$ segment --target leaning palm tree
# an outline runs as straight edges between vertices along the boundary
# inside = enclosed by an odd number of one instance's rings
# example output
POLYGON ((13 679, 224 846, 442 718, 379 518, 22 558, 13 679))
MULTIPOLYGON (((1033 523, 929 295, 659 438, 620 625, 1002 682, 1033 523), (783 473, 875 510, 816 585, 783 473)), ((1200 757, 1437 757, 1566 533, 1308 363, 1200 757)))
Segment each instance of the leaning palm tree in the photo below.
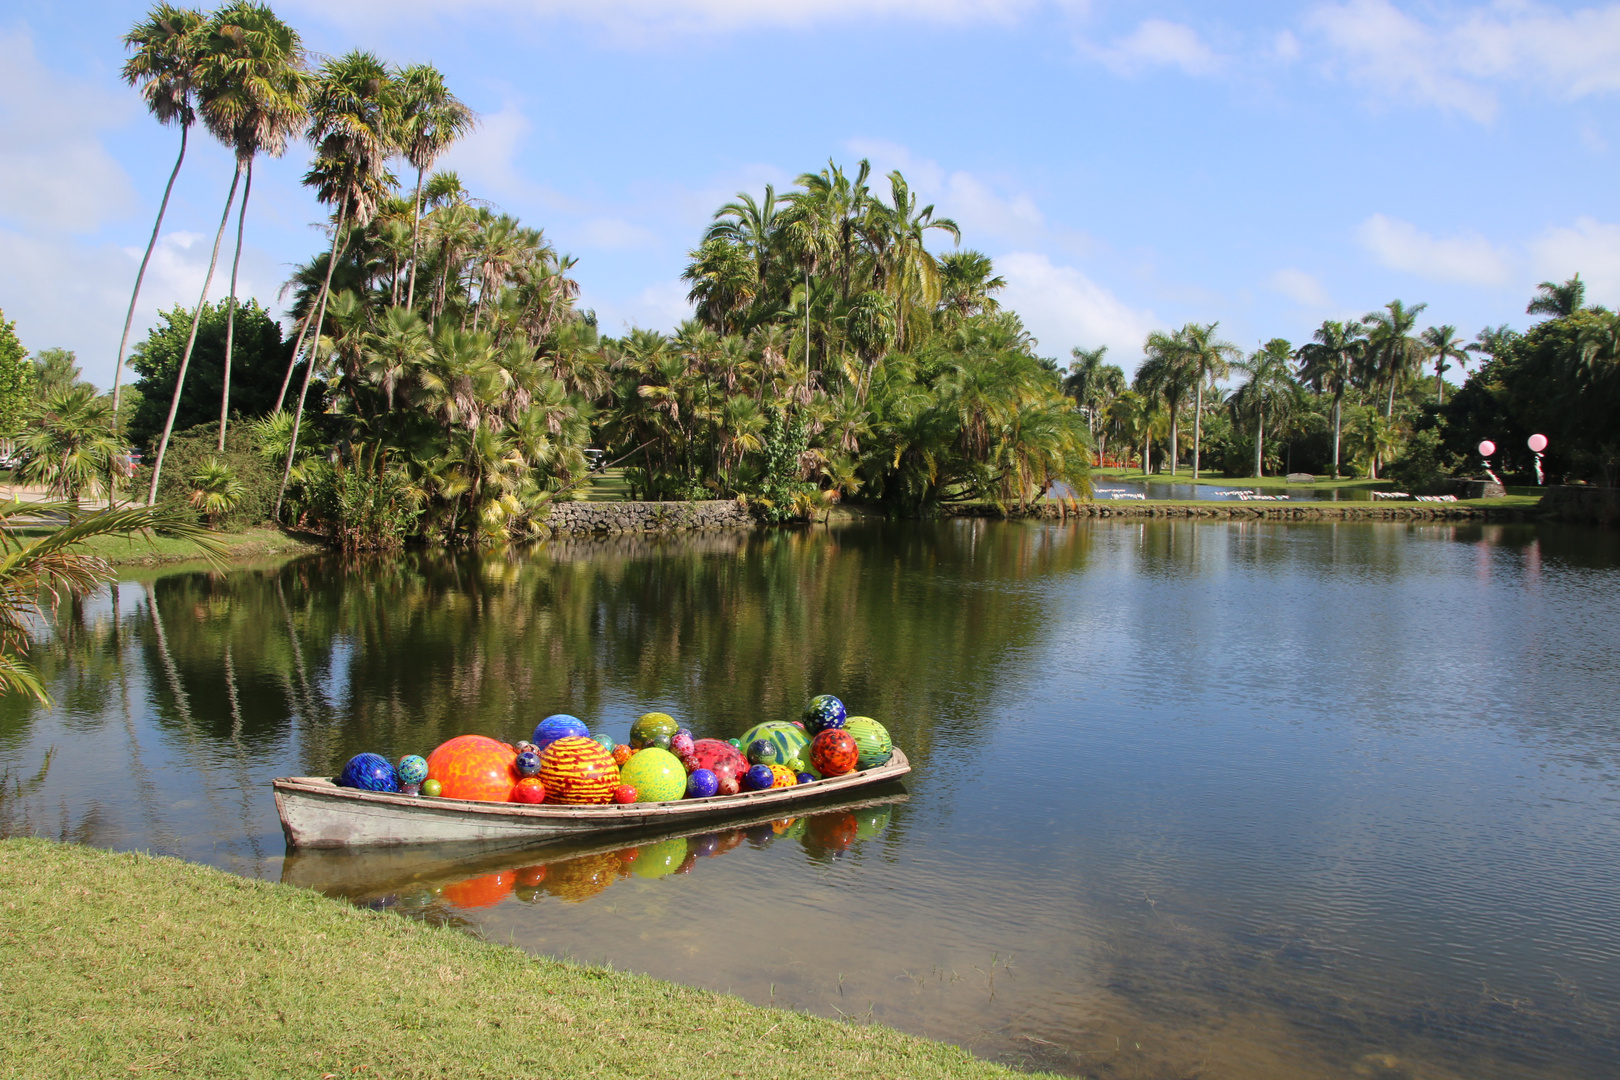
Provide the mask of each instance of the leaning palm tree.
POLYGON ((295 455, 303 408, 320 345, 322 324, 345 225, 363 227, 372 217, 379 202, 395 181, 386 168, 387 157, 397 149, 392 140, 397 131, 396 86, 385 64, 370 52, 354 51, 323 64, 311 93, 308 139, 316 147, 316 158, 303 182, 314 188, 320 201, 336 207, 332 243, 325 277, 316 301, 313 340, 297 404, 284 469, 272 516, 278 516, 295 455))
POLYGON ((167 183, 152 232, 137 274, 118 352, 113 387, 113 413, 115 423, 121 396, 121 375, 136 306, 144 278, 187 147, 189 128, 195 120, 193 96, 197 50, 205 21, 202 12, 160 3, 125 36, 124 43, 135 52, 122 68, 122 75, 131 86, 138 85, 150 112, 163 126, 178 122, 181 131, 180 150, 167 183))
POLYGON ((453 143, 472 130, 477 116, 449 91, 440 72, 430 64, 414 64, 399 72, 396 86, 399 102, 397 141, 405 157, 418 172, 413 205, 409 285, 407 289, 406 306, 413 307, 416 280, 424 177, 433 164, 453 143))
POLYGON ((251 189, 253 160, 262 151, 274 157, 284 152, 289 138, 306 120, 308 83, 304 70, 304 52, 299 35, 265 5, 245 0, 237 0, 214 13, 209 22, 210 47, 202 53, 199 110, 210 132, 235 151, 237 172, 245 176, 229 290, 220 419, 217 450, 223 453, 227 433, 237 284, 245 221, 251 189))
POLYGON ((1423 332, 1421 339, 1429 357, 1435 362, 1437 404, 1444 405, 1444 390, 1443 373, 1451 367, 1446 361, 1456 359, 1460 368, 1469 359, 1467 349, 1458 339, 1455 326, 1446 325, 1439 327, 1431 327, 1423 332))
POLYGON ((1226 377, 1232 360, 1242 354, 1237 346, 1213 337, 1219 322, 1207 324, 1188 323, 1183 329, 1181 335, 1187 355, 1187 360, 1193 370, 1195 381, 1194 444, 1192 468, 1194 481, 1199 478, 1201 445, 1201 420, 1205 385, 1226 377))
POLYGON ((22 503, 14 500, 0 504, 0 694, 25 694, 48 706, 52 702, 37 671, 24 659, 44 603, 55 605, 64 591, 81 596, 114 579, 115 572, 103 558, 86 553, 82 547, 93 538, 159 529, 195 544, 218 566, 225 549, 220 541, 176 511, 140 507, 109 510, 76 518, 73 505, 66 503, 22 503), (19 534, 23 528, 32 529, 41 515, 69 515, 68 525, 33 540, 23 540, 19 534))

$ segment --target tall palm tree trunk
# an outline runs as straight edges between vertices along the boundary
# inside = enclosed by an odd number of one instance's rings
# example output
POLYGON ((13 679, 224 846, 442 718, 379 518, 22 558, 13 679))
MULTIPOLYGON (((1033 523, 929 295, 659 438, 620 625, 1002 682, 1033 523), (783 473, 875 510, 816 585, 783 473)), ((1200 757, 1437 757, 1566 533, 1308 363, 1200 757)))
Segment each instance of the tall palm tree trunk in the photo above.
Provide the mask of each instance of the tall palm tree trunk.
POLYGON ((217 451, 223 453, 225 448, 230 392, 230 382, 234 342, 234 316, 236 305, 237 283, 247 208, 251 191, 252 163, 251 158, 247 166, 243 192, 243 200, 239 212, 238 232, 231 275, 227 314, 227 328, 223 370, 222 397, 217 451))
POLYGON ((413 204, 413 226, 412 233, 411 266, 406 305, 408 309, 414 307, 414 293, 417 271, 419 231, 421 211, 421 196, 423 185, 424 170, 418 168, 418 176, 413 204))
POLYGON ((280 412, 283 406, 290 380, 311 323, 310 312, 306 312, 305 316, 300 322, 300 331, 289 361, 273 412, 280 412))
POLYGON ((329 257, 328 270, 319 296, 314 337, 294 416, 294 422, 283 472, 273 509, 272 520, 279 520, 279 511, 290 476, 291 465, 294 459, 301 422, 301 417, 313 371, 316 365, 321 331, 332 277, 346 215, 346 204, 340 208, 340 212, 329 257))
POLYGON ((1334 479, 1338 479, 1340 475, 1341 455, 1341 418, 1342 394, 1335 394, 1333 409, 1334 417, 1333 463, 1333 473, 1334 479))
POLYGON ((209 266, 197 306, 194 310, 189 336, 178 371, 169 409, 154 464, 148 496, 148 505, 155 505, 162 466, 180 401, 188 366, 194 349, 202 312, 217 262, 220 247, 228 225, 229 216, 242 174, 240 163, 234 173, 227 201, 213 247, 209 266))
POLYGON ((1172 477, 1176 476, 1178 448, 1178 403, 1171 406, 1170 413, 1169 454, 1169 469, 1172 477))
POLYGON ((1257 407, 1256 455, 1255 464, 1255 475, 1257 479, 1263 477, 1263 407, 1257 407))
POLYGON ((113 392, 113 429, 116 437, 117 432, 118 412, 121 400, 121 375, 138 298, 149 262, 161 229, 172 190, 186 153, 189 124, 181 124, 182 135, 180 151, 166 186, 151 236, 138 272, 126 318, 116 364, 113 392))
POLYGON ((1443 386, 1443 364, 1446 357, 1442 356, 1437 360, 1436 367, 1436 382, 1437 404, 1444 405, 1443 386))
POLYGON ((1196 388, 1195 409, 1194 452, 1192 466, 1192 477, 1195 482, 1199 478, 1200 464, 1201 438, 1202 388, 1202 378, 1201 376, 1196 388))

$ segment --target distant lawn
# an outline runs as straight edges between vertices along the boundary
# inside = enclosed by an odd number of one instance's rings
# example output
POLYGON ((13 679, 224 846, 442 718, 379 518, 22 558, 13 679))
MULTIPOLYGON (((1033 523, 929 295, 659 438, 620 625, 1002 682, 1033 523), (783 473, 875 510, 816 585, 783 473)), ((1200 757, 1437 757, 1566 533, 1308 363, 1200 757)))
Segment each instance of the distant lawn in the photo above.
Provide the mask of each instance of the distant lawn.
POLYGON ((8 991, 0 996, 0 1076, 77 1078, 90 1076, 488 1078, 703 1078, 740 1075, 779 1078, 1011 1078, 1027 1075, 974 1059, 963 1049, 876 1026, 754 1006, 734 998, 637 975, 528 955, 461 931, 358 908, 310 891, 240 877, 178 860, 29 839, 0 840, 0 956, 8 991))
MULTIPOLYGON (((129 536, 99 536, 86 541, 81 550, 100 556, 115 565, 136 565, 180 562, 203 558, 195 545, 169 536, 136 534, 129 536)), ((227 559, 238 561, 308 553, 324 549, 317 541, 297 537, 269 527, 251 527, 239 531, 219 532, 216 537, 228 547, 227 559)), ((24 528, 17 531, 19 537, 26 540, 47 534, 51 530, 24 528)))
POLYGON ((1289 483, 1284 476, 1248 477, 1231 477, 1203 472, 1195 482, 1192 478, 1190 469, 1183 469, 1173 476, 1167 473, 1146 474, 1120 469, 1093 469, 1091 475, 1094 482, 1112 480, 1136 483, 1180 483, 1227 487, 1258 488, 1286 488, 1304 490, 1316 488, 1354 488, 1383 486, 1391 483, 1388 479, 1373 480, 1365 478, 1320 479, 1311 483, 1289 483))
POLYGON ((590 485, 585 488, 586 501, 606 502, 631 500, 629 485, 624 481, 624 468, 608 468, 592 474, 590 485))

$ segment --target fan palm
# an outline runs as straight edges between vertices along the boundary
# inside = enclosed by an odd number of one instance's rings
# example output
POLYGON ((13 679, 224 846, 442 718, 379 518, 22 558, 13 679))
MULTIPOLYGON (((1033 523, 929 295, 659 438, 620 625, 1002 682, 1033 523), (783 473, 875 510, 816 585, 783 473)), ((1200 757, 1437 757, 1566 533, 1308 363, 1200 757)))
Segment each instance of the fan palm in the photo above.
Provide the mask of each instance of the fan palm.
POLYGON ((19 473, 26 482, 44 484, 52 496, 68 500, 75 506, 84 494, 99 495, 113 477, 112 460, 119 448, 112 426, 111 404, 90 385, 81 383, 53 393, 31 410, 26 431, 18 445, 29 456, 19 473))
POLYGON ((197 53, 206 19, 200 11, 160 3, 124 37, 125 45, 135 51, 121 71, 128 84, 138 86, 151 114, 163 125, 178 123, 181 131, 180 150, 167 183, 152 232, 137 274, 118 352, 113 387, 113 413, 115 421, 121 398, 121 375, 133 319, 145 273, 159 235, 173 187, 185 157, 190 126, 195 122, 194 96, 197 53))
POLYGON ((216 527, 220 517, 234 509, 240 502, 246 491, 245 486, 228 464, 212 457, 201 464, 189 477, 190 489, 187 499, 188 504, 205 515, 210 529, 216 527))
POLYGON ((406 159, 417 171, 411 231, 411 269, 405 305, 413 308, 417 270, 424 177, 433 164, 453 143, 472 130, 476 122, 475 113, 448 91, 440 72, 429 64, 414 64, 401 70, 396 81, 399 99, 398 142, 406 159))
POLYGON ((0 504, 0 694, 25 694, 48 706, 51 700, 37 671, 24 659, 43 603, 57 604, 63 592, 83 595, 114 579, 115 573, 104 559, 84 552, 83 545, 96 537, 159 529, 194 543, 218 566, 225 547, 204 529, 172 511, 141 507, 110 510, 74 518, 74 507, 67 503, 22 503, 14 500, 0 504), (41 515, 69 514, 68 525, 32 540, 23 540, 20 531, 34 528, 41 515))
POLYGON ((202 51, 199 110, 207 127, 219 140, 234 149, 238 174, 245 175, 230 282, 219 430, 217 451, 223 453, 227 431, 234 338, 234 312, 245 221, 251 190, 253 160, 261 151, 277 158, 284 152, 289 138, 307 118, 308 79, 304 71, 304 52, 299 35, 263 4, 237 0, 214 13, 209 22, 209 47, 202 51))
MULTIPOLYGON (((316 189, 317 199, 336 208, 332 242, 326 274, 316 308, 314 340, 318 343, 339 248, 346 225, 364 226, 394 178, 386 170, 386 158, 396 149, 392 140, 398 129, 394 81, 383 62, 369 52, 354 51, 323 63, 310 97, 308 139, 316 147, 316 159, 303 182, 316 189)), ((295 453, 304 404, 315 364, 313 355, 307 364, 294 417, 294 427, 273 512, 278 517, 295 453)))
POLYGON ((1436 404, 1444 405, 1444 389, 1443 374, 1450 366, 1447 361, 1455 358, 1461 367, 1469 358, 1466 348, 1457 337, 1456 326, 1446 325, 1439 327, 1431 327, 1423 332, 1421 340, 1430 358, 1434 360, 1436 372, 1436 404))

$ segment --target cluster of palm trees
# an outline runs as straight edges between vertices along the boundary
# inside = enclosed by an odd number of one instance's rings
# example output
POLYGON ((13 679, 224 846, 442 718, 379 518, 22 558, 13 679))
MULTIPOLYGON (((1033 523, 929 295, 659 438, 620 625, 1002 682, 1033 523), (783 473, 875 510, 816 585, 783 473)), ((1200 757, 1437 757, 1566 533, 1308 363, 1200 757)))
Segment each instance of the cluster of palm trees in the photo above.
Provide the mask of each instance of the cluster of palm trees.
MULTIPOLYGON (((419 197, 426 169, 474 121, 471 112, 448 91, 437 71, 425 64, 394 70, 370 53, 354 51, 311 68, 299 34, 264 4, 235 0, 211 13, 159 3, 125 37, 132 54, 124 69, 125 80, 139 89, 154 119, 180 128, 180 147, 135 284, 115 370, 113 407, 116 412, 129 332, 144 276, 186 151, 190 130, 197 121, 234 152, 235 165, 189 341, 183 354, 168 416, 154 458, 148 500, 154 501, 200 318, 239 187, 242 195, 227 308, 234 315, 237 276, 254 162, 260 154, 280 155, 300 132, 315 150, 306 182, 334 212, 329 271, 352 231, 367 226, 396 181, 387 169, 390 159, 401 158, 417 169, 419 197)), ((283 474, 290 476, 310 377, 317 361, 331 284, 328 276, 314 301, 315 318, 302 320, 294 364, 310 349, 283 474)), ((218 444, 223 452, 230 413, 231 324, 228 320, 218 444)), ((412 212, 413 253, 421 214, 412 212)))
MULTIPOLYGON (((1145 471, 1150 466, 1154 439, 1166 442, 1168 470, 1174 475, 1182 459, 1180 441, 1191 413, 1191 474, 1195 480, 1203 468, 1206 423, 1213 420, 1223 427, 1223 448, 1238 438, 1252 457, 1254 476, 1264 474, 1268 433, 1300 434, 1319 403, 1332 438, 1331 469, 1336 478, 1342 469, 1346 402, 1354 403, 1356 415, 1350 432, 1355 459, 1373 479, 1400 449, 1402 428, 1425 392, 1424 373, 1432 365, 1434 403, 1445 404, 1445 372, 1466 364, 1475 353, 1495 354, 1506 328, 1488 328, 1466 345, 1454 325, 1432 326, 1418 332, 1417 319, 1427 306, 1395 300, 1357 320, 1325 320, 1309 342, 1298 348, 1278 337, 1248 353, 1217 337, 1218 323, 1190 323, 1172 332, 1153 331, 1146 339, 1143 359, 1132 381, 1103 359, 1107 349, 1075 349, 1064 388, 1086 415, 1102 454, 1110 437, 1139 454, 1145 471), (1238 384, 1229 388, 1220 384, 1236 375, 1238 384)), ((1224 471, 1232 471, 1229 453, 1223 456, 1224 471)))

